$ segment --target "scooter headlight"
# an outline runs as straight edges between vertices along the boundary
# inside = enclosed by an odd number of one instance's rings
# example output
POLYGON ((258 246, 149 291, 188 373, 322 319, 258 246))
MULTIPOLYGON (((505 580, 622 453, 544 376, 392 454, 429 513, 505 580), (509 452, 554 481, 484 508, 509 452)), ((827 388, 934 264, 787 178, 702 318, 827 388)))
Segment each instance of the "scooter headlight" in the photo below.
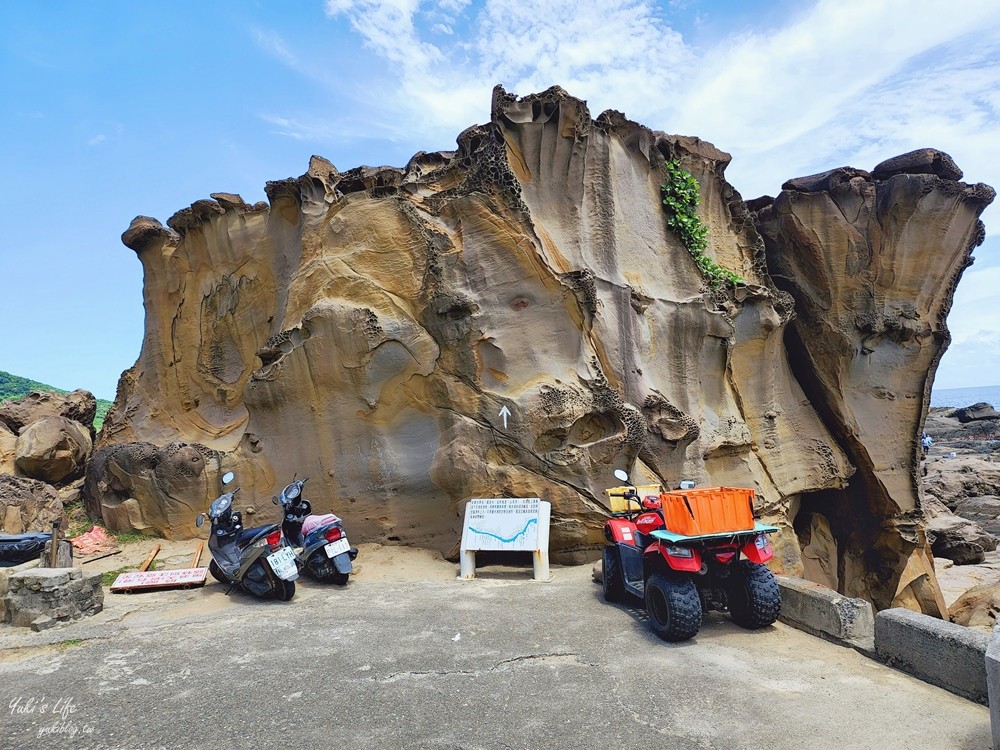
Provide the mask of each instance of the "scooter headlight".
POLYGON ((296 483, 292 483, 286 487, 283 493, 287 499, 294 500, 299 497, 301 491, 299 485, 296 483))

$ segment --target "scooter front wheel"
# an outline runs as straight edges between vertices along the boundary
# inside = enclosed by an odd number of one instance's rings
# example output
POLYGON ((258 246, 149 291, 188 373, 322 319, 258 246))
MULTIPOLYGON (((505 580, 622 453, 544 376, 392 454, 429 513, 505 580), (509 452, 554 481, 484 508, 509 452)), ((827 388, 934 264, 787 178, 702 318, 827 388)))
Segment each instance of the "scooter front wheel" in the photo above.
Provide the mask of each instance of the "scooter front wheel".
POLYGON ((214 559, 209 562, 209 572, 215 579, 221 583, 227 584, 231 583, 230 579, 226 576, 218 564, 217 564, 214 559))

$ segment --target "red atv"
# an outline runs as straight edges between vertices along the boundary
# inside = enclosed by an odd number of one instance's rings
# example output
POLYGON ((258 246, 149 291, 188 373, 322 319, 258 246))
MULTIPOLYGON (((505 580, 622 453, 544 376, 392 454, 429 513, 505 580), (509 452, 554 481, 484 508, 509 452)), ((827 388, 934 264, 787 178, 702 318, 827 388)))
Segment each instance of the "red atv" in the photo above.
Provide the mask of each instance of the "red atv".
MULTIPOLYGON (((663 640, 674 642, 690 639, 700 630, 704 611, 728 611, 733 622, 749 630, 771 625, 779 615, 782 600, 776 579, 764 563, 774 555, 767 535, 779 529, 753 521, 752 490, 723 488, 691 489, 640 497, 635 487, 630 485, 619 492, 608 490, 609 497, 624 499, 624 509, 616 511, 613 503, 612 517, 605 522, 604 533, 609 543, 603 553, 603 593, 608 602, 630 603, 630 599, 644 600, 652 630, 663 640)), ((628 474, 616 469, 615 476, 627 484, 628 474)))

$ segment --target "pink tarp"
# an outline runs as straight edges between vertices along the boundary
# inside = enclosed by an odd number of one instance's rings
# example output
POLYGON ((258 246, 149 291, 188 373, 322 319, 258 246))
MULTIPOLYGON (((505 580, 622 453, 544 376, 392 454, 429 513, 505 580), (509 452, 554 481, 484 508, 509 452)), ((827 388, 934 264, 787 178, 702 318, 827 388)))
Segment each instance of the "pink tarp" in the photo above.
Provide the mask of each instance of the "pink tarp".
POLYGON ((75 553, 81 556, 86 556, 103 552, 112 551, 118 547, 118 542, 107 534, 107 532, 101 527, 94 525, 90 530, 70 540, 73 546, 75 553))

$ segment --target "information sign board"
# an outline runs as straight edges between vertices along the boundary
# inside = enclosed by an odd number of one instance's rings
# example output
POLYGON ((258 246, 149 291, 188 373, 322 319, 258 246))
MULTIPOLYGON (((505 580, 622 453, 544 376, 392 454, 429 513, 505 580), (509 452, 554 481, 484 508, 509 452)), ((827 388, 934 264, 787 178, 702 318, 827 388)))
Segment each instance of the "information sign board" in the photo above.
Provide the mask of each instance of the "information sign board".
POLYGON ((474 498, 467 503, 461 545, 461 577, 468 579, 475 578, 475 551, 529 551, 534 554, 535 578, 539 580, 549 580, 548 559, 549 527, 551 512, 551 504, 536 498, 474 498))

